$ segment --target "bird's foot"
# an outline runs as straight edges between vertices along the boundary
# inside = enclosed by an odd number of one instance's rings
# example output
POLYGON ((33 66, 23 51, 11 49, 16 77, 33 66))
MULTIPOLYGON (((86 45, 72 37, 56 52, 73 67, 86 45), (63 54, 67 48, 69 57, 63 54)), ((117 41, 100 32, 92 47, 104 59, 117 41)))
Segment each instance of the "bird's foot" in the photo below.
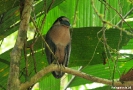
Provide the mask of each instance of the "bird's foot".
POLYGON ((65 65, 61 64, 61 66, 64 70, 65 69, 65 65))
POLYGON ((58 64, 59 65, 58 59, 57 58, 51 63, 54 64, 58 64))

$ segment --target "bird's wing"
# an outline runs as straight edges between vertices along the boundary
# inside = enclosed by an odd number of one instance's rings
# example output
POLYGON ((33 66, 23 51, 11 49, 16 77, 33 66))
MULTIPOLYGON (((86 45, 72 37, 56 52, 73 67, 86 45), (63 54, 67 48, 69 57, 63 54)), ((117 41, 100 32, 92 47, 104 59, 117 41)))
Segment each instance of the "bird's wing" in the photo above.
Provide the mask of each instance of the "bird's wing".
POLYGON ((65 55, 64 59, 65 59, 63 64, 67 67, 69 62, 70 55, 71 49, 71 43, 70 43, 66 46, 65 51, 65 55))
MULTIPOLYGON (((56 46, 53 42, 49 36, 49 34, 47 34, 45 38, 46 41, 49 46, 53 52, 54 54, 56 50, 56 46)), ((50 64, 54 61, 54 57, 51 53, 46 45, 45 46, 45 50, 48 62, 50 64)))

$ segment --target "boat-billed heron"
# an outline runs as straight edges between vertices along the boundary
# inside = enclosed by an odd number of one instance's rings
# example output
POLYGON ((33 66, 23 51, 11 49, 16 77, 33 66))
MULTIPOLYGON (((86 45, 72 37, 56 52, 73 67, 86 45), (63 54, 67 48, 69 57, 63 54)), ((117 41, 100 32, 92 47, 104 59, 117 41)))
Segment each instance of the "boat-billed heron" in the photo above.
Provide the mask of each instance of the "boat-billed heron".
MULTIPOLYGON (((70 24, 68 18, 64 17, 66 16, 62 16, 58 18, 57 19, 53 24, 49 31, 47 33, 45 39, 47 43, 56 57, 57 57, 57 61, 56 64, 58 64, 62 65, 66 67, 68 66, 69 57, 70 57, 71 48, 71 44, 70 29, 70 24)), ((47 58, 49 64, 53 63, 53 62, 55 59, 51 52, 49 50, 47 46, 45 44, 45 50, 47 58)), ((63 72, 59 71, 53 71, 52 73, 55 78, 61 78, 64 74, 63 72)))

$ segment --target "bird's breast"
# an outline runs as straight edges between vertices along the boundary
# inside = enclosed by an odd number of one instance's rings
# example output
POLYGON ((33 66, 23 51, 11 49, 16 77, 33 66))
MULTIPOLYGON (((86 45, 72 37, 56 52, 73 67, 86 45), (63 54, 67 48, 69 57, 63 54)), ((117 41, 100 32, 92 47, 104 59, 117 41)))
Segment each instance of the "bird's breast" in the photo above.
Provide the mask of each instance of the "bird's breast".
POLYGON ((70 32, 68 27, 63 26, 59 25, 60 26, 56 25, 58 26, 54 26, 49 34, 52 40, 56 45, 60 45, 65 46, 69 43, 70 43, 70 38, 71 40, 70 36, 70 32))

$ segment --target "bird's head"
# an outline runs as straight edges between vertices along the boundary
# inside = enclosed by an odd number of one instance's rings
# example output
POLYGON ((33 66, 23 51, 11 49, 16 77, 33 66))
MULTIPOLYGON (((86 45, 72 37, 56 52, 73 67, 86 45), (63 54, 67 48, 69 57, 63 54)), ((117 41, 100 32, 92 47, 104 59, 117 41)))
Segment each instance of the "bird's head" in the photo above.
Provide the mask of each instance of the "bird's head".
POLYGON ((57 19, 54 23, 53 25, 63 25, 69 27, 70 27, 70 24, 69 19, 64 16, 62 16, 58 18, 57 19))

